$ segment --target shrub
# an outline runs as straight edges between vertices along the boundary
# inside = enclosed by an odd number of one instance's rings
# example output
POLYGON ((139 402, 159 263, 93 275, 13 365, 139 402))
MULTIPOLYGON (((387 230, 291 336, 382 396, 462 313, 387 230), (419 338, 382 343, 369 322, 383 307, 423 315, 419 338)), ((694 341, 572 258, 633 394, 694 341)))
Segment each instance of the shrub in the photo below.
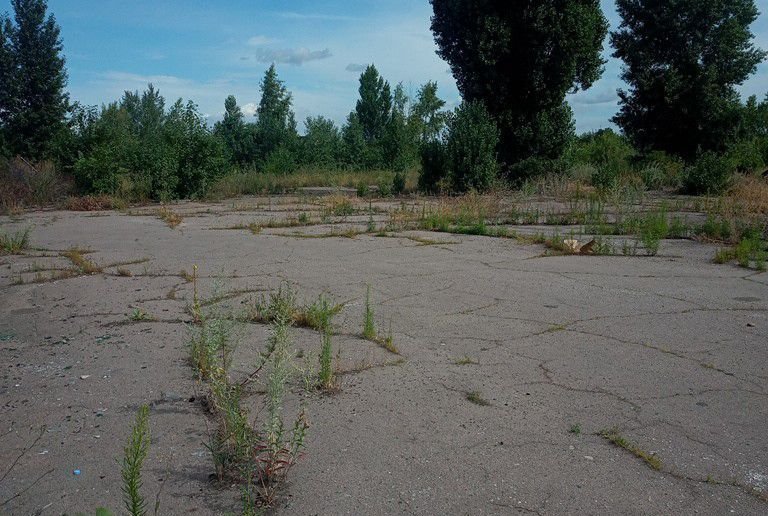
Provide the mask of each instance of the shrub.
POLYGON ((421 158, 421 171, 418 181, 418 187, 420 191, 427 193, 438 193, 441 181, 448 175, 448 158, 445 144, 440 141, 432 141, 426 143, 422 146, 420 154, 421 158))
POLYGON ((279 175, 287 174, 295 171, 297 166, 295 154, 291 150, 283 146, 281 146, 273 152, 269 154, 264 163, 263 170, 265 173, 279 175))
POLYGON ((563 160, 556 160, 536 157, 532 157, 511 166, 508 172, 509 176, 521 181, 532 178, 544 176, 560 175, 566 172, 567 168, 567 163, 563 160))
POLYGON ((392 193, 395 195, 401 195, 405 191, 406 185, 406 180, 405 173, 401 171, 395 172, 392 182, 392 193))
POLYGON ((466 192, 472 190, 483 192, 489 190, 495 181, 499 168, 496 152, 499 140, 499 133, 497 128, 483 104, 478 102, 464 102, 456 109, 448 125, 448 134, 446 146, 450 171, 449 176, 451 188, 454 192, 466 192))
POLYGON ((694 164, 686 170, 685 185, 685 189, 688 193, 695 194, 720 194, 728 188, 731 182, 733 169, 730 161, 725 156, 719 155, 713 152, 707 152, 700 155, 694 164))
POLYGON ((758 171, 762 171, 766 166, 764 154, 764 142, 760 139, 754 138, 741 140, 736 142, 729 147, 726 154, 735 170, 741 173, 752 173, 758 171))

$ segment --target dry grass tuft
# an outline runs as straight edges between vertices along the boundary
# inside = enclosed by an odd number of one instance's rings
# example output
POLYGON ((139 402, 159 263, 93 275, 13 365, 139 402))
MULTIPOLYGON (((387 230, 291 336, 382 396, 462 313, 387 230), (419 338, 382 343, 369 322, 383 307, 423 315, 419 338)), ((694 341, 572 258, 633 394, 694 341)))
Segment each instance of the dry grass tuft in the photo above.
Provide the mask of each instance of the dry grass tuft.
POLYGON ((159 209, 157 213, 158 217, 166 223, 171 229, 174 229, 183 222, 183 217, 177 213, 168 208, 164 206, 159 209))
POLYGON ((103 272, 103 268, 87 258, 84 254, 83 250, 77 248, 73 248, 60 254, 63 257, 69 259, 76 268, 80 274, 91 275, 103 272))
POLYGON ((77 197, 70 197, 65 200, 63 206, 65 210, 85 212, 95 211, 118 210, 126 209, 127 205, 124 200, 107 195, 99 195, 97 196, 88 195, 77 197))
POLYGON ((739 178, 724 199, 724 210, 739 213, 744 213, 751 216, 768 215, 768 179, 762 178, 758 176, 744 176, 739 178))

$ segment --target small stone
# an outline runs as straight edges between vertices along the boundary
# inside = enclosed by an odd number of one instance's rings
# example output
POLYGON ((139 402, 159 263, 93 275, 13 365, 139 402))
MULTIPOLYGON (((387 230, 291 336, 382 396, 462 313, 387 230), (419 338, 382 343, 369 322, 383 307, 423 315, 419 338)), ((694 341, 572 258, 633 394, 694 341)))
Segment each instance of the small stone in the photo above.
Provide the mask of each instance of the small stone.
POLYGON ((594 461, 594 457, 586 455, 585 454, 584 458, 590 461, 594 461))

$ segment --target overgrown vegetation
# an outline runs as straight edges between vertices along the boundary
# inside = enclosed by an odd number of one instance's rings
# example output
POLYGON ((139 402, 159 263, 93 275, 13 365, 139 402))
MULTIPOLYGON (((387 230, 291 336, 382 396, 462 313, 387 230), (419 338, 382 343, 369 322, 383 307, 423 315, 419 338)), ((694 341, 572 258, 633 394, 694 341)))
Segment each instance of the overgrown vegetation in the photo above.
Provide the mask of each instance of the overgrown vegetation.
POLYGON ((614 190, 630 183, 653 189, 669 188, 700 194, 721 194, 732 184, 734 173, 761 173, 768 164, 768 99, 740 101, 733 87, 751 75, 766 53, 755 47, 749 27, 758 16, 753 0, 730 0, 716 9, 711 2, 676 2, 673 9, 619 2, 622 24, 610 40, 626 67, 622 75, 635 88, 620 94, 621 111, 615 119, 626 135, 604 130, 574 138, 572 114, 564 100, 566 91, 589 88, 602 72, 601 49, 608 25, 597 3, 564 2, 570 16, 554 17, 547 1, 530 10, 500 9, 480 0, 471 4, 482 16, 468 16, 450 2, 433 0, 433 29, 441 55, 449 61, 465 100, 453 113, 446 112, 435 82, 425 83, 411 99, 401 84, 392 87, 371 64, 360 75, 358 100, 342 128, 323 116, 305 119, 303 135, 299 134, 292 106, 293 97, 273 65, 265 73, 255 119, 248 121, 234 96, 226 97, 224 118, 210 129, 194 103, 180 100, 170 105, 151 83, 144 92, 126 92, 122 98, 99 109, 68 102, 60 31, 43 0, 27 0, 15 6, 15 22, 4 23, 0 37, 4 65, 0 71, 5 87, 0 95, 0 210, 10 212, 63 199, 76 186, 85 199, 70 198, 65 205, 78 210, 122 208, 128 202, 291 191, 302 186, 350 186, 367 195, 375 184, 378 195, 395 195, 417 188, 427 192, 485 191, 497 183, 497 176, 515 183, 544 176, 576 177, 601 190, 614 190), (660 98, 652 94, 663 86, 675 91, 687 83, 698 86, 684 95, 660 98), (555 51, 529 35, 545 30, 558 44, 555 51), (647 78, 642 69, 653 62, 667 71, 658 78, 647 78), (712 19, 729 21, 733 37, 718 32, 712 19), (654 43, 659 38, 679 42, 669 54, 654 43), (680 30, 670 12, 682 12, 687 30, 680 30), (684 56, 699 64, 687 70, 678 66, 684 56), (632 15, 639 8, 648 14, 644 24, 632 15), (484 56, 493 47, 493 60, 484 56))

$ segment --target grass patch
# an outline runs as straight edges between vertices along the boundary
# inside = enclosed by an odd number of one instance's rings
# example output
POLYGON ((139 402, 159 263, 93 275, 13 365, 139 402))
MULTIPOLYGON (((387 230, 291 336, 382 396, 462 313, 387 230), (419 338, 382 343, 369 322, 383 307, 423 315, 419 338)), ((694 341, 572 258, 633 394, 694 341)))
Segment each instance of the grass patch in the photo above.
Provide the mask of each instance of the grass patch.
POLYGON ((640 447, 626 439, 620 432, 618 428, 613 428, 601 431, 598 435, 602 437, 614 445, 631 453, 645 462, 648 466, 657 471, 662 469, 663 463, 657 456, 642 449, 640 447))
POLYGON ((28 227, 27 229, 18 231, 12 234, 6 233, 0 233, 0 254, 19 254, 29 247, 29 238, 31 230, 28 227))
POLYGON ((492 404, 487 400, 485 399, 479 391, 470 391, 465 394, 465 398, 470 402, 476 405, 481 406, 489 406, 492 404))

